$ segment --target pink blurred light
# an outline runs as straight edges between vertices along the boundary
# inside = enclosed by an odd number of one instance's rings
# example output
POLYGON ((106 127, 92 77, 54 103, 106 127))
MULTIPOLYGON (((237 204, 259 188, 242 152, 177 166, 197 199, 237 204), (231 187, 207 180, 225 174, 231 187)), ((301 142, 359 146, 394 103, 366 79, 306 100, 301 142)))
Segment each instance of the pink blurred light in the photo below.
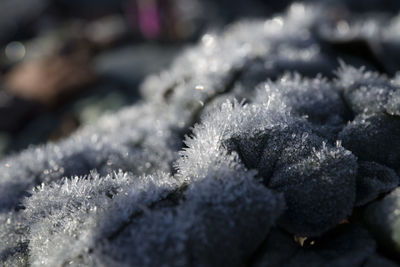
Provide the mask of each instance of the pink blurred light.
POLYGON ((149 39, 154 39, 158 37, 161 33, 161 29, 160 14, 156 1, 152 0, 138 0, 138 12, 139 26, 141 33, 142 31, 143 36, 149 39))

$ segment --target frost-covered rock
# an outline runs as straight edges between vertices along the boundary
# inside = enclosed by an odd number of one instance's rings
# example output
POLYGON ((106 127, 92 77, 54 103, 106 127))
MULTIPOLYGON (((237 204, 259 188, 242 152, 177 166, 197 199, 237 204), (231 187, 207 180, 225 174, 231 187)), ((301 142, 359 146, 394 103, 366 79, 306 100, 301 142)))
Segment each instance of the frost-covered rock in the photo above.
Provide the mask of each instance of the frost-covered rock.
POLYGON ((400 216, 399 212, 400 206, 400 189, 398 188, 392 192, 381 200, 371 203, 373 204, 368 205, 364 213, 365 220, 367 225, 369 229, 384 248, 388 251, 396 254, 400 253, 400 216))
POLYGON ((130 220, 135 213, 139 213, 152 204, 165 198, 180 186, 179 182, 167 175, 159 175, 135 178, 125 173, 119 173, 112 176, 102 177, 94 173, 87 177, 68 179, 47 186, 43 185, 35 189, 32 196, 26 200, 24 215, 29 226, 29 249, 30 263, 34 266, 51 266, 60 265, 71 262, 75 264, 94 265, 101 264, 96 256, 102 246, 125 222, 130 220))
MULTIPOLYGON (((271 104, 271 101, 264 104, 254 104, 243 106, 232 106, 228 103, 224 104, 220 113, 216 112, 204 119, 205 123, 208 127, 204 137, 195 131, 197 140, 213 140, 214 143, 223 140, 222 146, 228 150, 237 153, 247 168, 256 169, 267 187, 284 193, 287 209, 281 221, 281 225, 290 232, 301 235, 319 235, 335 225, 351 214, 355 198, 355 179, 357 168, 356 160, 353 155, 338 144, 336 147, 327 146, 323 139, 313 134, 311 126, 294 117, 285 117, 285 106, 271 104), (215 134, 212 138, 206 135, 210 133, 215 134)), ((210 149, 211 145, 204 145, 204 149, 210 149)))
POLYGON ((400 88, 394 84, 388 79, 378 73, 370 71, 366 71, 363 67, 359 69, 343 64, 337 73, 338 77, 338 84, 344 89, 343 92, 344 98, 347 104, 356 115, 362 113, 367 114, 385 112, 393 114, 395 111, 394 103, 398 103, 399 99, 396 95, 400 92, 400 88))
POLYGON ((355 199, 355 176, 357 169, 356 159, 352 154, 341 147, 329 148, 323 145, 320 149, 315 150, 303 159, 295 163, 281 167, 275 172, 268 185, 271 188, 284 193, 286 204, 288 208, 284 216, 281 218, 280 225, 290 232, 303 236, 316 236, 320 235, 337 224, 342 220, 351 214, 355 199))
POLYGON ((377 198, 380 194, 388 192, 392 190, 397 187, 400 183, 400 179, 396 173, 391 169, 387 167, 374 162, 359 162, 359 166, 358 170, 357 179, 356 205, 364 205, 373 200, 377 198))
POLYGON ((306 117, 308 121, 318 125, 341 125, 349 115, 345 105, 342 100, 339 89, 325 78, 318 74, 316 78, 304 78, 297 73, 293 74, 287 73, 274 82, 270 81, 260 86, 256 95, 253 97, 254 101, 264 101, 266 99, 274 97, 271 101, 282 101, 294 115, 306 117))
POLYGON ((215 181, 214 176, 193 185, 185 195, 185 200, 181 205, 171 208, 167 206, 156 207, 152 212, 148 212, 125 228, 123 232, 109 243, 107 251, 111 251, 114 258, 131 266, 218 266, 222 265, 239 266, 253 253, 266 236, 270 227, 280 213, 282 206, 282 199, 273 195, 269 190, 251 180, 236 178, 232 172, 233 181, 215 181), (216 249, 220 253, 215 253, 216 249))
POLYGON ((81 130, 68 139, 56 144, 49 144, 39 147, 29 149, 17 155, 12 156, 3 160, 0 166, 1 175, 0 200, 0 210, 9 210, 17 206, 26 191, 43 182, 47 183, 59 180, 64 177, 87 175, 90 171, 95 169, 101 174, 106 175, 120 169, 132 172, 139 175, 159 171, 169 172, 171 163, 176 157, 180 145, 177 133, 171 129, 174 122, 173 115, 159 110, 155 107, 147 105, 141 105, 123 110, 116 114, 103 117, 100 121, 81 130))
POLYGON ((339 139, 343 141, 343 146, 353 152, 360 160, 367 161, 374 161, 383 165, 393 168, 396 172, 400 172, 400 117, 388 115, 381 113, 383 114, 369 115, 359 115, 340 132, 339 139))
POLYGON ((254 262, 253 266, 266 266, 270 267, 281 266, 351 266, 363 266, 367 259, 371 258, 371 265, 374 259, 380 257, 375 254, 376 247, 375 242, 365 229, 357 225, 341 225, 324 238, 313 240, 306 240, 301 244, 295 242, 291 236, 277 229, 273 230, 265 241, 257 258, 254 262))
POLYGON ((231 157, 222 157, 220 168, 210 165, 208 174, 204 172, 203 180, 192 176, 193 181, 187 186, 189 179, 176 179, 167 175, 160 175, 134 178, 125 172, 103 178, 96 174, 86 177, 76 178, 37 188, 24 204, 26 209, 23 213, 29 226, 29 249, 30 261, 33 266, 53 266, 62 263, 80 264, 93 266, 117 263, 129 266, 187 266, 191 261, 198 265, 216 265, 229 263, 236 265, 243 261, 258 247, 281 212, 284 204, 281 196, 273 193, 254 179, 254 173, 245 173, 231 157), (220 249, 221 253, 214 257, 216 248, 220 249), (41 204, 45 199, 47 203, 41 204))

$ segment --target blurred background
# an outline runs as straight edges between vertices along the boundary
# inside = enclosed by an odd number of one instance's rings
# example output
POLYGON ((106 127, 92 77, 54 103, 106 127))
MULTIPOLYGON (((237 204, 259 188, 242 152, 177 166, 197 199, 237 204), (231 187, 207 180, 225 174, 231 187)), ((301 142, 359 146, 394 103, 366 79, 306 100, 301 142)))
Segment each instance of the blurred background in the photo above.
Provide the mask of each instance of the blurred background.
MULTIPOLYGON (((105 112, 110 112, 134 103, 141 98, 137 89, 142 79, 150 73, 158 72, 169 65, 173 59, 184 47, 193 43, 207 30, 218 29, 231 22, 243 18, 259 18, 283 11, 291 1, 230 0, 0 0, 0 158, 7 154, 16 152, 31 145, 57 140, 70 134, 81 125, 93 121, 105 112)), ((346 6, 347 9, 361 12, 374 10, 393 12, 397 11, 400 1, 378 0, 350 0, 348 1, 323 1, 327 4, 346 6)))

